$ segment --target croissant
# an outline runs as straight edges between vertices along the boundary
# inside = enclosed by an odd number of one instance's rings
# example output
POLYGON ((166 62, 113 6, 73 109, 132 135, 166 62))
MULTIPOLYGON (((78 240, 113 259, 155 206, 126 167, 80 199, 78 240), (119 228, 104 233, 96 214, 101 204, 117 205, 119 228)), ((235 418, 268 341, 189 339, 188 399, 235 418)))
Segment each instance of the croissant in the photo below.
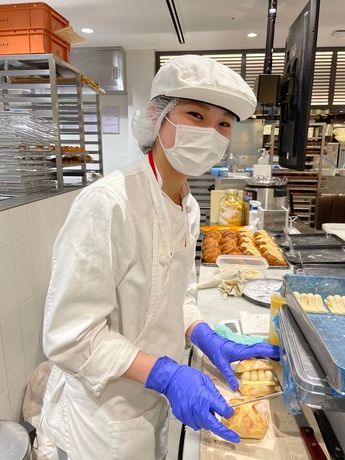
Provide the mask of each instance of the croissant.
POLYGON ((236 232, 231 230, 223 230, 221 233, 223 238, 228 236, 231 237, 236 238, 236 232))
POLYGON ((206 239, 211 237, 217 239, 215 240, 220 241, 222 238, 222 233, 218 230, 211 230, 207 232, 205 236, 206 239))
MULTIPOLYGON (((256 402, 248 403, 234 408, 234 413, 232 417, 228 419, 222 418, 222 423, 230 429, 238 433, 241 438, 262 439, 267 431, 269 420, 269 413, 267 401, 258 401, 256 402)), ((233 398, 228 401, 229 405, 235 404, 243 400, 250 399, 250 398, 239 397, 237 398, 233 398)))
POLYGON ((219 248, 217 247, 213 247, 215 248, 209 248, 204 250, 203 253, 203 260, 208 263, 215 263, 217 259, 218 256, 221 255, 221 252, 219 248))
POLYGON ((203 241, 203 250, 205 250, 209 248, 218 248, 219 245, 218 244, 217 240, 213 238, 209 238, 209 239, 203 241))
POLYGON ((241 254, 241 252, 237 246, 232 244, 231 244, 224 246, 222 249, 222 254, 228 254, 237 255, 241 254))
POLYGON ((261 253, 253 246, 246 246, 243 250, 241 246, 242 253, 246 255, 257 256, 261 256, 261 253))
POLYGON ((222 239, 219 244, 221 249, 222 249, 223 246, 234 245, 232 246, 237 246, 237 240, 229 237, 222 239))

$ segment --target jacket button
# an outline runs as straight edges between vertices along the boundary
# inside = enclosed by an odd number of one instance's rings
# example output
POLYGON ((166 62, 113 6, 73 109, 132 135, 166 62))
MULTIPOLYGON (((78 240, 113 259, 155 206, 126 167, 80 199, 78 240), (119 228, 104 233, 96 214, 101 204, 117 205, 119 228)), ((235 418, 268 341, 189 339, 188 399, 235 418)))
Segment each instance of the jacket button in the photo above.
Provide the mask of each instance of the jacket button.
POLYGON ((191 211, 191 206, 187 205, 185 209, 186 213, 190 213, 191 211))
POLYGON ((167 263, 167 259, 165 255, 161 255, 159 258, 159 262, 161 266, 165 266, 167 263))

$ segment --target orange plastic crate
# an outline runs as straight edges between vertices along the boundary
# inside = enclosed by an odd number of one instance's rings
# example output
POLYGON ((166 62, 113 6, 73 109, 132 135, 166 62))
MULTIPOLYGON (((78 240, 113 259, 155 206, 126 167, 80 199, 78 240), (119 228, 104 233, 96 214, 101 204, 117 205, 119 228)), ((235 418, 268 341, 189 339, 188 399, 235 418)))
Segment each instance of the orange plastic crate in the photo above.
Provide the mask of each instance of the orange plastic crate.
POLYGON ((70 55, 70 45, 56 37, 45 29, 22 29, 24 30, 6 31, 0 31, 0 54, 20 54, 51 53, 69 63, 70 55))
POLYGON ((27 29, 33 28, 34 29, 45 29, 51 33, 68 26, 70 22, 44 2, 38 2, 36 3, 24 3, 0 5, 0 31, 8 30, 27 29))

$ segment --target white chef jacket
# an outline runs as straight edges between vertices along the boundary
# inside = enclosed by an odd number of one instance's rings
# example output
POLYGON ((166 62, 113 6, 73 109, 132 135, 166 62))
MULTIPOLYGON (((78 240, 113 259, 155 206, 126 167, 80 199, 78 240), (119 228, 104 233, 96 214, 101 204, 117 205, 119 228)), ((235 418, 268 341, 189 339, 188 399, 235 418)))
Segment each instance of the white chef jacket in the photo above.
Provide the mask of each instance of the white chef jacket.
MULTIPOLYGON (((83 190, 74 202, 65 223, 58 236, 53 253, 52 276, 48 292, 45 310, 43 344, 46 355, 56 366, 48 383, 44 405, 44 416, 51 438, 63 450, 68 451, 65 438, 71 438, 79 434, 65 432, 64 422, 68 392, 73 393, 70 403, 75 402, 76 410, 75 426, 88 398, 92 403, 89 413, 95 411, 108 419, 112 417, 116 420, 129 420, 146 413, 150 415, 161 396, 121 377, 133 361, 139 350, 158 356, 167 355, 177 360, 181 359, 182 349, 178 341, 169 339, 169 330, 176 326, 162 323, 154 324, 155 329, 162 329, 156 344, 142 341, 142 331, 151 320, 150 305, 158 299, 167 274, 166 268, 173 252, 171 226, 161 189, 145 158, 121 171, 116 171, 83 190), (80 393, 84 393, 79 405, 77 400, 80 393), (112 393, 114 388, 119 388, 119 395, 112 393)), ((190 281, 186 286, 183 303, 184 324, 181 330, 185 332, 193 322, 202 319, 196 304, 196 283, 194 266, 195 244, 199 231, 199 206, 190 193, 187 198, 189 235, 194 247, 184 264, 190 267, 190 281)), ((73 404, 67 403, 70 415, 73 404)), ((104 429, 100 425, 99 434, 104 429)))

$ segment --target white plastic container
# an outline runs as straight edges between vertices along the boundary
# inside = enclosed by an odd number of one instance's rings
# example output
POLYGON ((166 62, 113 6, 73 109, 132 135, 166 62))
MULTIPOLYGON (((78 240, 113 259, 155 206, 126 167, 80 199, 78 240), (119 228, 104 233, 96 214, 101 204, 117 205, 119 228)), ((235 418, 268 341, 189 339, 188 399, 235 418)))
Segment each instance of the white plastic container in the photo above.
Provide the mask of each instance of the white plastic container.
POLYGON ((257 270, 263 272, 269 267, 267 260, 263 257, 258 256, 240 255, 221 255, 217 257, 216 263, 220 270, 224 269, 224 267, 238 271, 239 270, 257 270))
POLYGON ((219 275, 220 279, 228 279, 239 272, 248 280, 261 279, 266 277, 266 271, 268 267, 268 263, 265 258, 259 256, 237 255, 220 255, 217 259, 216 263, 219 268, 219 275))

